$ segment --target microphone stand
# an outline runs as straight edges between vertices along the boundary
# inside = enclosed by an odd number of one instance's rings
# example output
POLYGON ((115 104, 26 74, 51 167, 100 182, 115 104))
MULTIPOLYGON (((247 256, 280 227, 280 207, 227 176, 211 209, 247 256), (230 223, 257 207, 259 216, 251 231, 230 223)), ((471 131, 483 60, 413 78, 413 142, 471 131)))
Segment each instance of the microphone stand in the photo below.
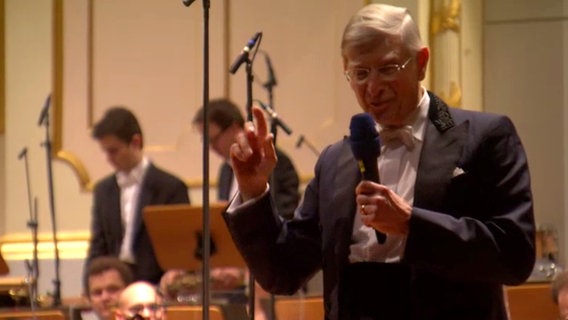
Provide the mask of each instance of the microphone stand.
MULTIPOLYGON (((263 51, 267 67, 268 73, 268 77, 267 81, 262 86, 267 90, 268 98, 268 105, 274 109, 273 93, 273 89, 277 84, 276 77, 269 57, 267 53, 263 51)), ((274 143, 276 146, 277 125, 273 117, 271 124, 271 131, 274 136, 274 143)))
MULTIPOLYGON (((247 121, 253 121, 252 108, 252 101, 253 97, 252 90, 252 86, 254 78, 252 70, 252 63, 256 55, 257 49, 254 53, 252 59, 250 59, 248 50, 244 50, 239 57, 239 59, 243 59, 243 62, 245 62, 246 78, 246 89, 247 99, 246 103, 247 121)), ((248 283, 249 291, 249 319, 254 320, 255 308, 255 282, 253 274, 249 272, 249 279, 248 283)), ((231 68, 230 72, 235 73, 238 68, 238 63, 235 68, 231 68)), ((259 45, 262 37, 262 35, 260 32, 259 45)))
MULTIPOLYGON (((252 109, 252 85, 254 77, 252 71, 252 61, 247 55, 245 60, 246 80, 246 93, 247 99, 246 104, 247 118, 248 122, 253 120, 252 109)), ((254 320, 255 310, 255 280, 253 274, 249 272, 249 279, 248 283, 249 291, 249 319, 254 320)))
POLYGON ((52 233, 54 246, 55 264, 55 278, 53 281, 54 286, 53 299, 53 306, 57 307, 61 305, 61 293, 60 289, 61 285, 60 276, 60 265, 56 221, 53 185, 52 162, 52 145, 50 139, 49 110, 51 95, 49 95, 42 110, 38 123, 39 126, 45 125, 45 140, 41 145, 45 147, 46 153, 48 181, 48 188, 49 194, 50 214, 52 225, 52 233))
POLYGON ((29 215, 30 219, 28 220, 27 225, 31 230, 33 249, 33 256, 31 265, 27 259, 26 262, 26 266, 28 273, 27 283, 28 283, 30 294, 30 305, 33 314, 37 308, 38 294, 37 283, 39 275, 38 254, 38 237, 37 202, 37 198, 34 199, 34 203, 32 208, 31 184, 29 177, 29 168, 27 154, 27 146, 19 153, 18 159, 24 159, 25 167, 26 182, 28 195, 29 215))
POLYGON ((252 62, 247 55, 245 68, 246 72, 246 106, 247 118, 248 122, 253 120, 252 111, 252 96, 253 98, 252 90, 252 86, 254 78, 254 76, 252 72, 252 62))
MULTIPOLYGON (((267 64, 268 74, 268 80, 262 86, 267 90, 268 98, 268 105, 274 109, 273 93, 273 89, 277 82, 267 53, 264 51, 265 59, 267 64)), ((275 295, 270 293, 269 302, 269 309, 268 320, 275 320, 275 295)), ((273 143, 276 148, 277 134, 277 119, 271 117, 271 132, 273 135, 273 143)), ((270 178, 270 185, 274 185, 274 174, 272 174, 270 178)), ((276 195, 274 193, 274 187, 270 188, 273 199, 276 195)))
POLYGON ((300 148, 304 142, 312 152, 318 157, 319 157, 320 153, 305 137, 304 135, 300 135, 300 136, 296 144, 296 148, 300 148))
MULTIPOLYGON (((209 189, 210 185, 209 178, 209 119, 208 115, 209 95, 209 18, 210 0, 203 0, 203 13, 204 25, 203 48, 204 52, 203 71, 203 94, 204 128, 203 133, 204 137, 203 146, 203 186, 202 190, 203 208, 203 238, 202 245, 203 249, 202 264, 202 316, 204 320, 209 320, 210 291, 209 284, 209 276, 210 272, 209 267, 211 246, 210 217, 210 210, 209 189)), ((183 4, 188 7, 195 1, 193 0, 183 0, 183 4)))

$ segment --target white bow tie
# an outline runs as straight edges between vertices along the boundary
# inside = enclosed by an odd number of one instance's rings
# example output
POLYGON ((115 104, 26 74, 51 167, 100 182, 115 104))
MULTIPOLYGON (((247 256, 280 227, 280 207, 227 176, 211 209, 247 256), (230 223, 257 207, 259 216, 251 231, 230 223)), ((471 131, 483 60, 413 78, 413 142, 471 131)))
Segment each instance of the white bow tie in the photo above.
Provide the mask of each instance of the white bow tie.
POLYGON ((379 135, 382 141, 386 145, 397 143, 401 143, 405 145, 408 150, 412 150, 415 144, 414 139, 412 127, 409 125, 404 126, 396 128, 384 128, 380 131, 379 135))
POLYGON ((138 179, 135 175, 131 173, 117 172, 116 176, 117 182, 120 188, 125 188, 134 185, 138 183, 138 179))

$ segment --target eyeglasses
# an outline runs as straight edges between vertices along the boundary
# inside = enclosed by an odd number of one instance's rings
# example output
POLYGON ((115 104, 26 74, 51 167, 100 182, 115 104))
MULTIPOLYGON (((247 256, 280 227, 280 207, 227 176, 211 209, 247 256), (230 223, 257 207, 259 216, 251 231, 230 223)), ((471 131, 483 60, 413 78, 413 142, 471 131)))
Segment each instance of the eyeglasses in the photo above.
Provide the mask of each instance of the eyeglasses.
POLYGON ((229 127, 226 128, 222 129, 219 132, 213 136, 210 135, 209 138, 209 144, 211 145, 215 145, 219 140, 223 134, 227 131, 229 127))
POLYGON ((373 67, 369 68, 363 67, 356 67, 345 71, 345 75, 348 81, 352 81, 357 84, 364 84, 368 81, 372 71, 375 71, 383 80, 387 81, 394 80, 400 71, 404 70, 408 64, 412 59, 410 56, 403 64, 390 64, 378 67, 373 67))
POLYGON ((129 320, 138 320, 149 319, 155 316, 159 317, 163 309, 162 305, 153 303, 149 304, 140 304, 132 306, 127 310, 128 315, 126 318, 129 320))

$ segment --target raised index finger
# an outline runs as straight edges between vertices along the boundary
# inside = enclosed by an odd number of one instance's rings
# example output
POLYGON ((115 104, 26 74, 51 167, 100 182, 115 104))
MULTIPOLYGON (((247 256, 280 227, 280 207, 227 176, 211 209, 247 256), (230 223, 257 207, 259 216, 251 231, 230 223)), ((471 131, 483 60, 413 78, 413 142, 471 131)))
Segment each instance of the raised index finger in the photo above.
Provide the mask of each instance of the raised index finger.
POLYGON ((268 128, 266 118, 264 117, 264 113, 262 109, 258 106, 254 105, 252 109, 253 116, 255 120, 257 132, 257 136, 262 140, 260 141, 264 141, 267 136, 268 132, 268 128))

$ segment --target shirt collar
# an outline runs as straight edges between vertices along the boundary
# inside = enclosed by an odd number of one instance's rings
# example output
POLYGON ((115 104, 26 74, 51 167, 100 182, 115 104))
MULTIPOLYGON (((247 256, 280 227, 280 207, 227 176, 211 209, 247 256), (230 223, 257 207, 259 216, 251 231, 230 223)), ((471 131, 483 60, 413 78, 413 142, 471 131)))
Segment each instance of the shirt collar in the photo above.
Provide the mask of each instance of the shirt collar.
POLYGON ((423 95, 418 104, 419 110, 415 119, 413 123, 411 124, 413 129, 413 135, 415 139, 422 142, 424 138, 426 121, 430 102, 430 97, 427 92, 426 88, 422 88, 423 90, 423 95))
MULTIPOLYGON (((411 123, 407 123, 412 127, 412 134, 415 140, 422 142, 424 137, 426 120, 428 112, 430 101, 430 97, 428 94, 426 88, 422 87, 423 94, 418 104, 417 109, 416 115, 411 123)), ((382 126, 377 123, 376 126, 377 131, 379 132, 382 130, 382 126)))
POLYGON ((149 160, 145 155, 137 166, 136 165, 133 169, 128 172, 120 171, 116 173, 117 184, 118 183, 120 187, 128 185, 136 183, 136 184, 141 183, 148 168, 150 164, 149 160))

